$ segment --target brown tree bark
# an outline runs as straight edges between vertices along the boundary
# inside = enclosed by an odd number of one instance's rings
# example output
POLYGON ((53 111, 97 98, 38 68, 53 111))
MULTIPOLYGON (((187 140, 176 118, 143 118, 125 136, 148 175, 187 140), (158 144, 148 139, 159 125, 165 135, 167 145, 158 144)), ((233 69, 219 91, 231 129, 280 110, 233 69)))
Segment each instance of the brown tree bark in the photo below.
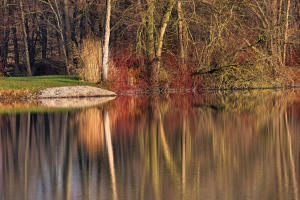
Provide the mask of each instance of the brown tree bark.
POLYGON ((57 30, 56 32, 56 37, 57 47, 58 55, 61 56, 61 44, 60 39, 61 41, 60 34, 57 30))
POLYGON ((70 23, 69 8, 69 2, 68 0, 64 0, 63 5, 64 11, 63 9, 64 15, 64 25, 65 25, 63 30, 64 30, 65 41, 66 51, 68 58, 68 59, 72 57, 72 54, 71 49, 72 51, 71 44, 71 27, 70 23))
POLYGON ((17 34, 17 30, 15 26, 13 27, 12 28, 13 39, 14 49, 14 60, 16 65, 19 65, 19 48, 17 34))
POLYGON ((154 2, 153 0, 149 0, 147 1, 148 7, 148 27, 147 32, 149 45, 147 48, 147 53, 149 58, 151 59, 149 63, 150 73, 150 85, 152 89, 153 90, 154 90, 158 89, 159 77, 159 73, 161 64, 161 60, 163 41, 167 26, 176 0, 169 0, 161 22, 157 38, 154 39, 154 17, 153 15, 155 7, 154 2), (155 43, 154 49, 153 47, 152 43, 155 43), (154 53, 154 59, 153 57, 152 59, 153 55, 154 53))
POLYGON ((9 42, 10 30, 9 16, 9 12, 7 12, 7 10, 11 11, 10 10, 9 6, 5 0, 4 3, 2 10, 2 18, 5 29, 4 27, 4 37, 2 42, 1 43, 1 52, 2 62, 4 66, 7 66, 8 52, 8 46, 9 42))
POLYGON ((27 72, 28 76, 31 76, 32 74, 31 70, 30 59, 28 47, 27 34, 25 23, 25 16, 23 6, 23 0, 19 0, 20 11, 21 13, 21 18, 23 33, 23 37, 25 49, 25 54, 26 64, 27 72))
POLYGON ((48 34, 47 27, 44 21, 44 19, 42 16, 40 19, 41 23, 40 21, 41 38, 42 54, 42 59, 47 59, 47 48, 48 38, 48 34))
POLYGON ((272 55, 278 57, 279 59, 278 52, 278 36, 277 31, 278 24, 277 17, 278 11, 277 0, 272 0, 271 3, 271 7, 270 14, 272 19, 270 23, 271 27, 270 26, 271 32, 271 49, 272 55))
POLYGON ((74 19, 72 19, 71 28, 71 39, 76 45, 78 48, 78 44, 76 36, 76 30, 78 22, 77 15, 78 17, 78 8, 76 7, 75 6, 72 18, 74 19))
POLYGON ((85 15, 82 15, 80 21, 80 39, 79 43, 82 44, 84 36, 86 35, 86 28, 87 30, 86 23, 87 25, 86 20, 87 20, 85 15))
POLYGON ((54 0, 54 4, 55 8, 53 7, 52 3, 48 0, 49 4, 48 4, 53 12, 53 13, 55 16, 57 24, 59 35, 60 33, 60 37, 62 40, 62 48, 65 60, 66 70, 66 71, 68 75, 70 74, 69 65, 68 56, 67 54, 66 39, 63 32, 63 22, 60 10, 58 4, 57 0, 54 0))
POLYGON ((178 0, 177 3, 178 22, 178 34, 179 38, 180 54, 180 63, 183 67, 185 63, 185 56, 184 43, 184 39, 183 22, 183 17, 182 8, 182 4, 181 0, 178 0))
MULTIPOLYGON (((18 43, 17 30, 15 22, 15 14, 14 10, 17 9, 11 5, 9 8, 9 12, 10 22, 12 26, 11 28, 12 34, 13 43, 14 49, 14 61, 16 65, 19 65, 19 48, 18 43)), ((13 4, 13 1, 10 3, 13 4)))
POLYGON ((284 65, 286 65, 286 61, 287 47, 288 35, 289 25, 289 21, 290 5, 290 0, 287 0, 287 7, 286 11, 285 26, 284 35, 284 39, 283 44, 284 42, 283 51, 283 56, 282 61, 284 65))
POLYGON ((34 13, 32 14, 31 15, 31 20, 30 22, 28 18, 25 19, 25 24, 27 35, 28 48, 30 61, 30 65, 33 66, 35 61, 36 55, 36 50, 37 34, 38 31, 37 30, 38 28, 36 23, 37 21, 37 15, 38 14, 34 13))
POLYGON ((154 31, 154 11, 155 9, 154 0, 147 0, 147 36, 146 49, 148 57, 149 63, 150 61, 151 63, 155 56, 155 48, 154 31))

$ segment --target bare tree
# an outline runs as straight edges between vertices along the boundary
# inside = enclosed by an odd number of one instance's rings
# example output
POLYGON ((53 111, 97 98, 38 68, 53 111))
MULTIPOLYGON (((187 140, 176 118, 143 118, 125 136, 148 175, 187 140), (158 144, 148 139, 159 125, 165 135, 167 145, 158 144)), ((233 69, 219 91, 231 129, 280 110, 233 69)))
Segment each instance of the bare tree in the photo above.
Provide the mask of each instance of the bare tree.
POLYGON ((183 22, 183 17, 182 8, 182 4, 181 0, 178 0, 177 3, 178 22, 178 31, 179 39, 180 51, 179 49, 180 53, 180 64, 183 65, 185 64, 185 56, 184 43, 184 39, 183 22))
POLYGON ((57 0, 38 0, 48 6, 53 14, 56 22, 56 24, 52 24, 49 20, 50 25, 56 29, 62 41, 62 47, 63 51, 67 74, 70 74, 69 64, 67 52, 67 48, 66 43, 67 45, 66 39, 64 35, 63 22, 62 16, 57 0))
POLYGON ((286 63, 286 57, 288 37, 289 24, 289 20, 290 6, 290 0, 288 0, 287 3, 286 15, 285 22, 284 38, 283 54, 282 57, 282 61, 285 66, 286 63))
POLYGON ((71 51, 71 46, 70 48, 71 42, 71 29, 69 13, 69 2, 68 0, 64 0, 63 2, 64 8, 64 18, 65 28, 62 30, 64 30, 65 42, 66 49, 66 53, 69 59, 71 56, 70 57, 71 51))
POLYGON ((12 31, 12 35, 14 50, 14 60, 16 65, 19 65, 19 49, 17 33, 17 27, 15 18, 15 14, 14 9, 16 8, 11 6, 9 9, 9 16, 11 17, 12 29, 11 27, 12 31))
POLYGON ((111 0, 107 0, 106 3, 106 14, 105 31, 104 45, 103 48, 102 71, 101 75, 102 77, 102 81, 107 81, 108 77, 108 71, 109 53, 109 49, 110 31, 110 27, 111 9, 111 0))
POLYGON ((7 16, 11 10, 10 6, 7 1, 3 1, 2 11, 2 15, 1 17, 3 21, 2 22, 4 26, 3 27, 4 31, 2 32, 4 33, 3 37, 3 41, 1 42, 0 53, 2 57, 2 61, 5 67, 6 65, 7 67, 8 51, 8 47, 10 32, 10 22, 7 16), (8 14, 7 11, 7 10, 9 10, 8 14))
POLYGON ((161 20, 160 26, 159 28, 158 35, 154 34, 154 19, 155 1, 153 0, 148 0, 147 3, 148 8, 147 15, 147 38, 148 42, 147 43, 147 48, 146 53, 147 51, 149 61, 150 79, 150 83, 152 88, 157 89, 158 85, 158 77, 161 63, 161 59, 163 43, 164 37, 166 30, 171 14, 172 11, 176 1, 174 0, 169 0, 166 6, 165 11, 161 20))
POLYGON ((25 16, 23 6, 23 2, 24 1, 20 0, 19 3, 21 13, 21 17, 23 32, 23 37, 25 49, 26 61, 26 66, 28 75, 30 76, 32 75, 30 61, 30 57, 29 53, 27 37, 27 33, 25 25, 25 16))

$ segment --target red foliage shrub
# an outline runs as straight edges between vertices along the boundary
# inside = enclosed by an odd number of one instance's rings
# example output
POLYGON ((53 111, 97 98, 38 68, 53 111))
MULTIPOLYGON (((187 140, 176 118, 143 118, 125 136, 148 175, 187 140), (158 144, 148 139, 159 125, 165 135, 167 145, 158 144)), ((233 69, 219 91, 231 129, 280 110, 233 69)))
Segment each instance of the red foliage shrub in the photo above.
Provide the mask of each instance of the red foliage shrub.
POLYGON ((195 89, 194 87, 199 85, 198 82, 203 80, 198 78, 200 77, 192 77, 191 74, 194 70, 195 63, 190 62, 184 65, 181 65, 177 57, 173 55, 168 54, 164 54, 162 59, 163 61, 163 66, 166 70, 168 74, 169 84, 169 88, 174 89, 195 89))
POLYGON ((111 67, 110 65, 111 69, 109 72, 109 76, 112 83, 112 89, 117 90, 115 91, 127 90, 131 90, 138 89, 146 87, 146 83, 145 79, 146 77, 145 73, 144 58, 140 56, 137 56, 135 52, 129 47, 127 48, 123 48, 119 50, 113 52, 111 56, 112 60, 111 67))
MULTIPOLYGON (((148 87, 148 81, 146 59, 144 56, 137 55, 135 51, 130 47, 126 47, 128 48, 123 48, 113 51, 111 55, 111 59, 112 61, 110 65, 109 75, 109 79, 111 82, 111 89, 118 92, 134 90, 147 89, 148 87)), ((160 84, 161 88, 180 89, 195 89, 194 87, 202 84, 198 84, 202 79, 198 77, 191 77, 191 73, 194 71, 193 68, 194 64, 191 62, 181 66, 177 56, 173 56, 175 55, 165 53, 162 57, 161 65, 160 78, 161 79, 160 84)))
POLYGON ((247 62, 245 61, 252 59, 255 54, 251 48, 246 49, 248 50, 242 51, 236 56, 236 63, 242 63, 247 62))
POLYGON ((290 55, 289 57, 288 55, 287 62, 287 66, 299 66, 300 64, 300 48, 292 50, 291 54, 290 55))

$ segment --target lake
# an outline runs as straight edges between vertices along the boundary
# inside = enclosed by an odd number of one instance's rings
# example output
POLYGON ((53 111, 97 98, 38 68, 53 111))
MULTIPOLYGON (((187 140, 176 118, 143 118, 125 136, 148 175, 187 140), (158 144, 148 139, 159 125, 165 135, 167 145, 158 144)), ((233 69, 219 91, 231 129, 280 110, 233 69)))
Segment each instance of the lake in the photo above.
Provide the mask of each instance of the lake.
POLYGON ((20 112, 14 109, 3 111, 0 115, 0 199, 7 200, 53 200, 101 200, 146 199, 169 200, 185 199, 189 200, 208 199, 254 199, 299 199, 300 165, 300 92, 296 90, 281 91, 269 90, 255 90, 251 91, 213 91, 202 94, 172 94, 160 96, 122 96, 101 105, 83 109, 59 110, 27 110, 20 112))

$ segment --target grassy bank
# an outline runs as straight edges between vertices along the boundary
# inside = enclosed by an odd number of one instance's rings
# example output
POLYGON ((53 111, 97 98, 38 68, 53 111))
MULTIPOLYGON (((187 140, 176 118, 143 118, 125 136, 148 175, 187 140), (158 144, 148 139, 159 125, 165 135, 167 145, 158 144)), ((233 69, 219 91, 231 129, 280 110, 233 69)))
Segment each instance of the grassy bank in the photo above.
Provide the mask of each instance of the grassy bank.
POLYGON ((0 77, 0 91, 7 90, 23 90, 36 91, 51 87, 68 86, 84 85, 88 85, 95 86, 95 84, 90 83, 82 81, 76 76, 68 76, 55 75, 51 76, 45 76, 23 77, 0 77))
POLYGON ((23 77, 0 77, 0 101, 4 102, 12 102, 18 100, 25 100, 29 94, 34 94, 39 91, 43 89, 52 87, 71 86, 86 85, 93 86, 97 86, 94 84, 82 81, 76 76, 68 76, 54 75, 52 76, 45 76, 23 77))

